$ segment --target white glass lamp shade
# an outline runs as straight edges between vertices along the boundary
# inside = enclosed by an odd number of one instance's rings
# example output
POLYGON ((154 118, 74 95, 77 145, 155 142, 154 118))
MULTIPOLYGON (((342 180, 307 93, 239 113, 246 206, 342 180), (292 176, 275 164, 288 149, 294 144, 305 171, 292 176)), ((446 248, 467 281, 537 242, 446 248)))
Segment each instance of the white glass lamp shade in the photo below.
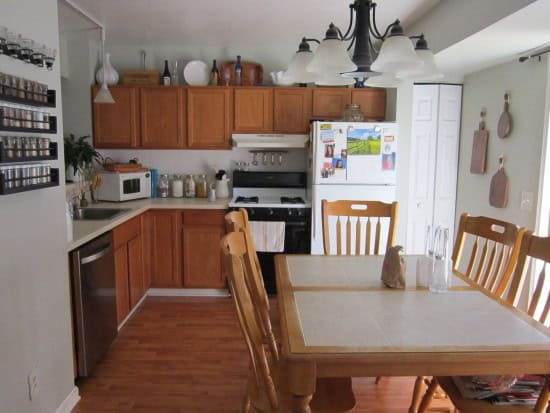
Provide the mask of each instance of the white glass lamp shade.
POLYGON ((396 35, 388 37, 383 43, 377 58, 371 66, 371 70, 384 73, 384 72, 397 73, 418 69, 422 66, 423 62, 418 56, 413 47, 411 40, 407 37, 403 35, 396 35))
POLYGON ((96 95, 94 99, 94 103, 115 103, 115 102, 108 88, 106 83, 103 83, 101 87, 96 95))
POLYGON ((419 49, 421 50, 416 50, 417 56, 425 63, 415 70, 404 71, 397 73, 397 78, 405 78, 413 80, 435 80, 440 79, 444 77, 443 73, 439 71, 435 62, 434 55, 430 49, 419 49))
POLYGON ((387 72, 381 75, 369 78, 365 81, 365 86, 389 88, 398 87, 401 81, 401 80, 397 78, 394 74, 387 72))
POLYGON ((344 86, 353 85, 355 82, 354 78, 343 76, 337 73, 335 74, 327 74, 318 78, 315 82, 316 85, 321 86, 344 86))
POLYGON ((306 70, 308 71, 322 76, 339 74, 345 72, 351 72, 356 70, 357 66, 352 61, 342 41, 338 39, 324 39, 315 51, 312 61, 307 65, 306 70))
POLYGON ((116 85, 119 80, 119 76, 117 71, 115 70, 110 61, 110 53, 106 53, 101 66, 96 73, 96 80, 97 84, 102 84, 105 76, 105 82, 109 85, 116 85))
POLYGON ((312 52, 296 52, 293 56, 286 71, 286 77, 294 83, 312 83, 319 77, 315 74, 307 71, 306 68, 312 60, 314 56, 312 52))

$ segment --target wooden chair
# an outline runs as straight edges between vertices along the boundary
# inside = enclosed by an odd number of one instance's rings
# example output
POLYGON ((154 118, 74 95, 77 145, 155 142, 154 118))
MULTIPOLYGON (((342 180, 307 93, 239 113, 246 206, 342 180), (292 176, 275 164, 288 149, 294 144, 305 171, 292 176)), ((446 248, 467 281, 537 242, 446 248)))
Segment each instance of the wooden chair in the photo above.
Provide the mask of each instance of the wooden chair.
MULTIPOLYGON (((250 357, 250 373, 247 384, 247 391, 241 407, 241 413, 249 412, 251 406, 260 411, 268 413, 273 412, 290 412, 291 404, 291 396, 286 386, 286 381, 285 363, 280 360, 269 361, 264 348, 262 330, 255 314, 253 301, 246 282, 248 267, 245 257, 247 250, 244 232, 231 232, 224 237, 221 242, 222 249, 226 256, 228 272, 228 283, 231 290, 240 325, 250 357)), ((351 386, 351 378, 339 379, 337 388, 331 387, 328 392, 324 391, 326 387, 322 382, 318 384, 317 389, 311 404, 314 412, 347 412, 355 406, 355 400, 351 386)), ((332 379, 332 385, 337 383, 332 379)))
POLYGON ((245 238, 246 250, 244 254, 244 258, 247 268, 245 281, 254 305, 254 310, 259 321, 264 341, 268 346, 272 355, 275 359, 279 359, 278 348, 273 332, 270 316, 270 308, 269 299, 265 287, 259 261, 249 229, 248 222, 248 215, 246 209, 242 208, 237 211, 228 212, 225 216, 226 228, 227 232, 242 232, 245 238))
POLYGON ((336 238, 337 248, 335 252, 338 255, 343 255, 341 244, 345 243, 345 255, 352 255, 352 251, 357 255, 364 255, 377 254, 385 254, 386 250, 395 242, 398 214, 398 203, 394 202, 390 204, 377 201, 365 201, 343 200, 331 202, 322 199, 323 238, 324 244, 324 251, 326 255, 333 253, 330 246, 330 216, 336 216, 336 238), (381 218, 389 218, 389 224, 387 240, 385 244, 381 239, 382 225, 381 218), (342 217, 346 217, 346 237, 343 241, 343 233, 342 217), (355 232, 355 245, 352 245, 352 232, 355 232), (351 217, 358 217, 354 226, 351 217), (366 224, 362 224, 362 217, 366 217, 366 224), (374 245, 371 244, 374 235, 374 245), (374 234, 372 233, 374 225, 374 234))
MULTIPOLYGON (((544 266, 550 263, 550 237, 545 238, 534 236, 531 231, 524 233, 520 230, 519 245, 517 255, 517 264, 512 270, 513 275, 506 296, 502 299, 512 305, 517 306, 519 298, 522 294, 525 285, 526 273, 529 266, 529 258, 533 258, 543 262, 542 270, 539 274, 537 283, 527 305, 527 313, 537 321, 547 327, 550 322, 549 316, 550 308, 550 296, 546 285, 548 281, 544 266)), ((439 386, 445 391, 458 410, 462 413, 502 413, 506 412, 523 413, 543 413, 549 411, 550 389, 550 376, 546 376, 546 383, 534 407, 516 406, 498 406, 482 400, 465 399, 461 395, 451 377, 434 377, 420 406, 427 408, 431 399, 431 393, 439 386)))
MULTIPOLYGON (((470 279, 499 298, 503 296, 509 283, 516 265, 519 252, 519 246, 524 230, 513 224, 483 216, 473 217, 466 213, 462 213, 460 220, 452 258, 454 271, 470 279), (463 254, 465 249, 469 250, 469 254, 463 254), (464 271, 460 270, 465 267, 464 271), (469 248, 465 248, 467 244, 469 248)), ((424 412, 428 407, 426 398, 422 398, 422 394, 427 385, 429 390, 433 395, 437 390, 437 386, 433 387, 431 383, 427 378, 419 376, 415 383, 409 413, 424 412)))

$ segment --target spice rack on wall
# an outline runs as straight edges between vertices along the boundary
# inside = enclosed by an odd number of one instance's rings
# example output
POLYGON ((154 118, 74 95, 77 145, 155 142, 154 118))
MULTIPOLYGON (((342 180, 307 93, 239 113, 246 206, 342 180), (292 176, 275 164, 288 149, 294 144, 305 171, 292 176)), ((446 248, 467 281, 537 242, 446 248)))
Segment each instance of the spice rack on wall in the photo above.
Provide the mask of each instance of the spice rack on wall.
MULTIPOLYGON (((0 137, 0 195, 6 195, 59 186, 59 169, 43 162, 58 160, 58 143, 43 137, 11 136, 4 134, 0 137), (30 145, 31 140, 34 140, 34 145, 30 145)), ((36 108, 56 108, 56 91, 49 89, 45 86, 41 94, 26 88, 12 87, 0 84, 0 132, 9 132, 47 134, 57 134, 57 117, 45 112, 37 111, 36 108)), ((24 80, 25 84, 33 82, 24 80)))

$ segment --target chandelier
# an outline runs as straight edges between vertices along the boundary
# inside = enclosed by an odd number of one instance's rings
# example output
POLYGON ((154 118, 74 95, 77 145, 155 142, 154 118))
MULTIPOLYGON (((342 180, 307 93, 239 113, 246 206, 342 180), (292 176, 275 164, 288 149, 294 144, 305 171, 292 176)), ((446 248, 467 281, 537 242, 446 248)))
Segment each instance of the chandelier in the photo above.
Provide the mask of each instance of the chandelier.
POLYGON ((378 77, 397 81, 402 78, 421 80, 428 79, 432 80, 443 77, 436 66, 433 54, 429 48, 423 34, 416 36, 406 36, 399 20, 395 20, 383 32, 378 29, 376 22, 376 10, 377 4, 370 0, 356 0, 349 5, 350 13, 349 24, 345 34, 331 22, 322 42, 314 38, 303 38, 285 73, 286 80, 294 83, 305 84, 314 82, 318 85, 344 85, 355 84, 360 87, 368 80, 378 77), (314 54, 310 48, 311 41, 319 44, 314 54), (353 46, 354 50, 351 59, 348 52, 353 46), (374 42, 382 42, 380 47, 374 42), (349 42, 347 49, 345 42, 349 42))

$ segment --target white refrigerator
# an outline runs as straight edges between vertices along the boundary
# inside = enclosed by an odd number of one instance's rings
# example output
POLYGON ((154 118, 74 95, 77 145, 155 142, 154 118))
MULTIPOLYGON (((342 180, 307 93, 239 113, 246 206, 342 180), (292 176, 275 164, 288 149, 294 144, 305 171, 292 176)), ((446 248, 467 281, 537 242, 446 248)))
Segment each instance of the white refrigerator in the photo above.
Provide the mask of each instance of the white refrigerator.
MULTIPOLYGON (((316 121, 312 123, 309 149, 308 164, 308 197, 312 206, 312 215, 311 254, 323 254, 323 236, 321 202, 324 198, 330 201, 341 200, 373 200, 391 203, 396 200, 397 137, 398 129, 396 123, 378 122, 355 123, 345 122, 316 121)), ((388 229, 383 226, 381 235, 385 237, 388 229)), ((335 240, 331 240, 331 249, 334 250, 335 240)))

